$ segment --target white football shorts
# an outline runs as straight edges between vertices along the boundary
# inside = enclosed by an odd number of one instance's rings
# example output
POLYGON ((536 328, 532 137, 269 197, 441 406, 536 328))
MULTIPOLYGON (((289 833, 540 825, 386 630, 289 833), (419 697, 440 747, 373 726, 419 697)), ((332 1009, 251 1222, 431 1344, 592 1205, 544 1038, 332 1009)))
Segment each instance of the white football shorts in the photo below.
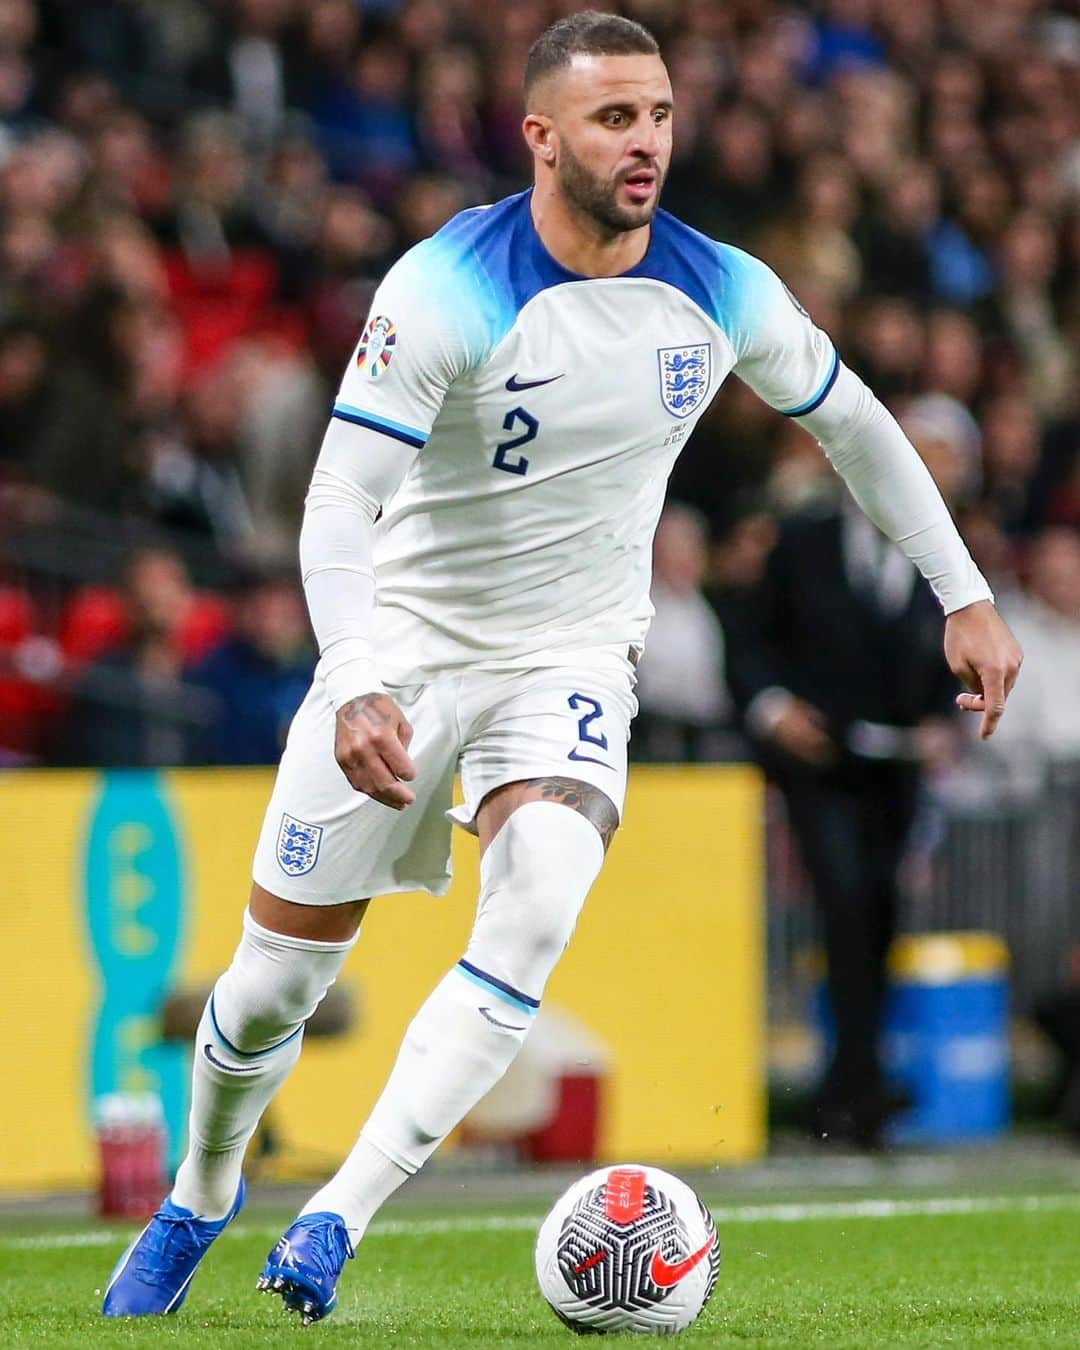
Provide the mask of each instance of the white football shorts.
POLYGON ((624 656, 604 651, 600 660, 520 670, 470 670, 439 675, 425 684, 387 689, 414 728, 409 753, 416 765, 415 802, 399 813, 353 790, 334 758, 335 716, 321 680, 316 678, 292 723, 255 853, 253 875, 257 884, 276 896, 300 904, 327 905, 420 888, 438 896, 449 887, 451 821, 475 833, 475 814, 486 795, 507 782, 549 776, 584 780, 601 790, 622 814, 626 786, 629 727, 636 710, 633 666, 624 656), (451 810, 454 778, 460 772, 464 803, 451 810))

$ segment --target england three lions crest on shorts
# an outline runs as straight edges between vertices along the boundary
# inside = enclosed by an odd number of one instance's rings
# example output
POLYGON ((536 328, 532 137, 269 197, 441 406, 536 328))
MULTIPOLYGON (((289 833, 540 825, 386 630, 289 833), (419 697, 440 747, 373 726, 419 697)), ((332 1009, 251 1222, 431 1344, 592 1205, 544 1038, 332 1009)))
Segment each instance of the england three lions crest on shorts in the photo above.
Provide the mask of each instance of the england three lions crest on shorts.
POLYGON ((662 402, 667 411, 679 418, 685 418, 695 411, 707 396, 711 381, 711 346, 707 343, 658 349, 660 388, 662 402))
POLYGON ((283 871, 290 876, 301 876, 311 871, 318 859, 323 827, 308 824, 285 813, 282 817, 277 846, 277 859, 283 871))

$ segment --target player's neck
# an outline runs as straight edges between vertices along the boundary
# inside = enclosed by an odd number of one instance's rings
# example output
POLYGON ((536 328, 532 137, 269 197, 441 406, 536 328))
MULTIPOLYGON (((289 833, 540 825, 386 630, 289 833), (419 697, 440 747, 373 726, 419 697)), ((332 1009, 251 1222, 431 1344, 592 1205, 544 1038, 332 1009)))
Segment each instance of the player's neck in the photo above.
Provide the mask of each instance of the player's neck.
POLYGON ((642 260, 649 246, 651 228, 647 225, 633 230, 611 233, 573 209, 563 196, 555 191, 543 191, 539 185, 533 191, 531 202, 532 220, 543 245, 555 260, 570 271, 585 277, 612 277, 630 270, 642 260))

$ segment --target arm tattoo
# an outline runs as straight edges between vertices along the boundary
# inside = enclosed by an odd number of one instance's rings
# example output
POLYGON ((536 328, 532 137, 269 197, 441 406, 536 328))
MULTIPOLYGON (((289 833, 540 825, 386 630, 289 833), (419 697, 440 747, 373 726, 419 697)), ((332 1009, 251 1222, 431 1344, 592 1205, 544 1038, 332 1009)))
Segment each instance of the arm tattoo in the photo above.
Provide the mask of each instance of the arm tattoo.
POLYGON ((379 703, 388 697, 383 693, 372 692, 353 699, 342 707, 339 714, 346 723, 352 723, 361 716, 377 727, 387 725, 391 720, 391 715, 379 703))
POLYGON ((590 784, 569 777, 540 777, 527 780, 526 787, 540 790, 540 800, 562 804, 580 813, 598 830, 606 852, 619 823, 618 813, 613 803, 604 793, 590 784))

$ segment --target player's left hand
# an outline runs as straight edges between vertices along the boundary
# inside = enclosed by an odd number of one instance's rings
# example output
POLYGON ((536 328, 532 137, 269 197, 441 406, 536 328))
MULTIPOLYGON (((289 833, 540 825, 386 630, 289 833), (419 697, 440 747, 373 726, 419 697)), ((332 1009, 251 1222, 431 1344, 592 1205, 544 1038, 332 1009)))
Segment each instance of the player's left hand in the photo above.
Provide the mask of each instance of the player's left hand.
POLYGON ((947 616, 945 628, 945 656, 951 670, 971 691, 957 696, 956 702, 960 710, 982 714, 979 732, 980 738, 985 740, 992 735, 1005 710, 1006 700, 1014 685, 1023 659, 1022 649, 991 602, 981 600, 947 616))

